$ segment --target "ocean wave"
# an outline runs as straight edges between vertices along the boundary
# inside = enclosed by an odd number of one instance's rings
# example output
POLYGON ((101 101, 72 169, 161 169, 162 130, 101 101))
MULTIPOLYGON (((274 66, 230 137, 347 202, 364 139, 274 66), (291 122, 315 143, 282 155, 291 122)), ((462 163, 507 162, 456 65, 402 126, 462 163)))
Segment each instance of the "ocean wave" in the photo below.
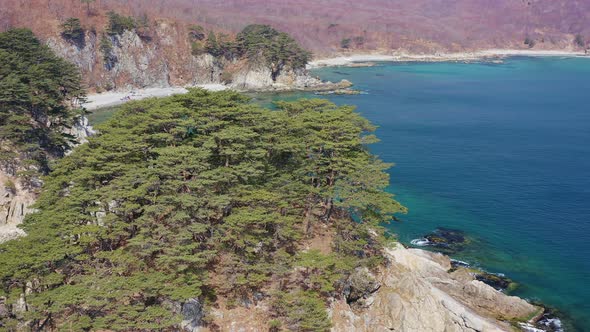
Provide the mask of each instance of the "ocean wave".
POLYGON ((419 239, 414 239, 410 241, 411 244, 417 246, 426 246, 430 244, 430 241, 428 239, 424 238, 417 238, 419 239))
POLYGON ((453 263, 460 266, 466 267, 470 267, 470 264, 467 262, 455 259, 451 259, 453 258, 450 259, 451 263, 453 263))

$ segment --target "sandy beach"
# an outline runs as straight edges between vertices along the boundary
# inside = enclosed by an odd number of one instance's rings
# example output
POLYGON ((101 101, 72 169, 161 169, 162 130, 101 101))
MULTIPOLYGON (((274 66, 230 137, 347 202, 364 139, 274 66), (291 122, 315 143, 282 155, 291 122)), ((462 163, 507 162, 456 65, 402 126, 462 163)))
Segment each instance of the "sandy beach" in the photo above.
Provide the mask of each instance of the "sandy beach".
MULTIPOLYGON (((176 94, 183 94, 189 91, 184 87, 167 87, 163 88, 156 88, 134 89, 126 91, 116 91, 97 94, 92 94, 87 96, 87 101, 83 106, 88 110, 93 110, 101 108, 119 105, 132 100, 139 100, 152 97, 164 97, 176 94)), ((226 85, 218 84, 203 84, 194 86, 197 87, 212 91, 219 91, 227 89, 226 85)))
POLYGON ((308 64, 307 68, 310 69, 321 67, 344 66, 349 66, 354 63, 371 62, 407 62, 405 61, 426 62, 459 61, 475 61, 512 56, 529 56, 546 57, 551 56, 574 57, 582 57, 587 55, 583 52, 544 50, 521 50, 499 49, 486 50, 471 52, 449 53, 421 54, 414 54, 402 52, 396 52, 389 54, 355 54, 314 60, 308 64))

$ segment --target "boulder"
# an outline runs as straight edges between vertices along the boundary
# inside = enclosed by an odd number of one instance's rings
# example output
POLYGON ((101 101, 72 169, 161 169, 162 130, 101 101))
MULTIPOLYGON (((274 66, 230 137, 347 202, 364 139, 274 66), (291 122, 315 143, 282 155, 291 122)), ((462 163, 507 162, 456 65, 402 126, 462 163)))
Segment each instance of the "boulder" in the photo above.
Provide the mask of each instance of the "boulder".
POLYGON ((343 293, 348 304, 353 304, 358 306, 362 306, 365 304, 365 300, 378 290, 381 286, 367 268, 357 268, 346 280, 343 293))
POLYGON ((186 302, 182 305, 181 314, 183 318, 181 326, 185 331, 190 332, 199 332, 203 324, 204 311, 203 310, 203 304, 201 300, 197 298, 193 298, 186 302))

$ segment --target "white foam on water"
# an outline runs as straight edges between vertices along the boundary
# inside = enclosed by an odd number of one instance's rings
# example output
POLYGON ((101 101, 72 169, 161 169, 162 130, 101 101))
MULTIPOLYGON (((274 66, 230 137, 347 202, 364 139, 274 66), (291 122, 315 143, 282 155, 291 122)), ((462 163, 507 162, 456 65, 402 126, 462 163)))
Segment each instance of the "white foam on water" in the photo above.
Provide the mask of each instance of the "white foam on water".
POLYGON ((460 265, 466 266, 470 266, 470 264, 464 261, 459 260, 455 259, 450 259, 450 261, 460 265))
POLYGON ((561 320, 558 318, 550 318, 552 319, 547 319, 542 322, 542 325, 553 329, 554 331, 559 332, 563 332, 565 331, 563 328, 561 320))
POLYGON ((418 238, 420 239, 415 239, 410 241, 411 244, 417 246, 426 246, 430 244, 430 241, 428 239, 424 238, 418 238))
POLYGON ((531 325, 532 324, 524 323, 519 323, 520 326, 524 332, 545 332, 544 330, 538 329, 531 325))

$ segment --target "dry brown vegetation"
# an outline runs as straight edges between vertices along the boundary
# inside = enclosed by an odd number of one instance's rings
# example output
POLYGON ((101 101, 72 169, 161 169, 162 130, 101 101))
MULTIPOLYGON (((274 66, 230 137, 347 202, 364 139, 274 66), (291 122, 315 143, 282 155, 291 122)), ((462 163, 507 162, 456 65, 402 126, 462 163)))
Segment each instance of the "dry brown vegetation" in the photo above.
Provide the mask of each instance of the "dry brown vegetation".
POLYGON ((78 0, 5 0, 0 3, 0 30, 12 26, 29 26, 39 35, 57 34, 59 23, 69 17, 80 17, 84 25, 100 30, 105 24, 104 12, 111 10, 134 16, 147 15, 153 18, 166 18, 186 23, 198 23, 212 29, 236 32, 252 22, 270 24, 293 35, 305 46, 317 53, 324 54, 340 51, 341 41, 347 38, 362 38, 362 43, 354 43, 352 48, 369 49, 382 49, 403 48, 415 51, 458 50, 497 47, 526 47, 523 42, 527 36, 534 39, 538 48, 557 48, 574 47, 573 40, 575 35, 590 36, 590 2, 579 0, 461 0, 454 1, 424 0, 401 1, 377 0, 350 1, 346 0, 284 0, 280 1, 250 0, 97 0, 88 7, 78 0))

